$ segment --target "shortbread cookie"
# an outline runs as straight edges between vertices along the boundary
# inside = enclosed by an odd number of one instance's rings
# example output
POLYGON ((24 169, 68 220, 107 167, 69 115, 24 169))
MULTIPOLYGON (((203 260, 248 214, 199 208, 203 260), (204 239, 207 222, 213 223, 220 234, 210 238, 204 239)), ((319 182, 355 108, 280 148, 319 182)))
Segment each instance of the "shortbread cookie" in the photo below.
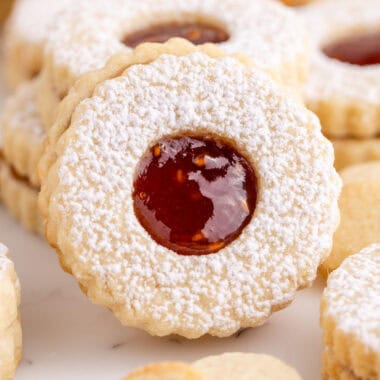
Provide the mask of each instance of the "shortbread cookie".
POLYGON ((124 380, 206 380, 202 374, 191 366, 187 364, 183 363, 175 362, 170 362, 166 363, 161 363, 149 365, 133 372, 127 376, 124 380))
MULTIPOLYGON (((20 83, 34 77, 40 70, 42 66, 42 61, 44 44, 47 37, 50 33, 50 25, 54 20, 57 14, 64 9, 80 1, 81 0, 61 0, 57 1, 41 0, 17 0, 14 5, 11 15, 7 23, 4 35, 4 65, 6 73, 6 78, 10 86, 14 88, 20 83)), ((8 0, 1 0, 1 4, 9 2, 8 0)))
POLYGON ((207 357, 196 362, 191 365, 179 363, 162 363, 150 365, 136 371, 127 376, 124 380, 205 380, 276 380, 280 379, 287 380, 302 380, 298 372, 278 359, 267 355, 246 353, 229 353, 221 355, 207 357))
POLYGON ((140 42, 163 42, 171 37, 184 37, 197 44, 205 42, 214 42, 229 53, 238 53, 243 52, 252 58, 256 66, 269 72, 275 77, 292 86, 298 86, 303 80, 307 71, 308 53, 305 33, 298 19, 287 9, 280 4, 268 1, 236 0, 189 0, 180 2, 176 0, 146 0, 142 1, 128 0, 94 0, 75 7, 59 17, 47 43, 46 60, 39 100, 39 106, 44 123, 49 128, 54 120, 58 104, 81 74, 103 67, 111 55, 117 52, 129 51, 140 42))
POLYGON ((36 106, 36 96, 37 80, 24 83, 17 89, 16 93, 9 98, 3 110, 1 125, 3 138, 3 153, 6 160, 19 175, 26 178, 34 187, 39 188, 40 182, 37 171, 37 166, 42 154, 46 133, 42 125, 36 106))
POLYGON ((309 82, 306 89, 306 101, 309 107, 319 116, 325 134, 331 137, 373 137, 379 135, 380 131, 380 42, 380 8, 378 0, 325 0, 315 2, 300 11, 310 32, 313 54, 309 82))
POLYGON ((20 303, 20 285, 13 264, 8 256, 8 251, 6 247, 0 243, 0 378, 3 380, 9 380, 13 378, 18 364, 21 358, 22 346, 21 325, 20 325, 18 308, 20 303))
POLYGON ((380 244, 375 244, 346 259, 340 267, 330 275, 321 303, 321 322, 324 334, 324 343, 330 350, 342 368, 351 369, 353 375, 361 379, 375 380, 380 378, 380 250, 380 244))
POLYGON ((28 180, 17 175, 11 167, 4 162, 0 162, 0 192, 2 201, 10 212, 24 227, 32 232, 37 232, 43 235, 43 220, 38 208, 38 194, 39 190, 29 184, 28 180))
POLYGON ((202 372, 206 380, 276 380, 280 379, 285 380, 302 380, 297 371, 278 359, 268 355, 247 353, 229 353, 223 355, 207 357, 194 363, 194 367, 202 372))
POLYGON ((63 266, 75 275, 83 289, 94 302, 109 307, 123 324, 142 328, 155 335, 179 334, 193 339, 207 333, 226 337, 241 328, 263 324, 271 313, 291 303, 297 289, 309 286, 315 277, 317 267, 330 251, 333 233, 339 221, 337 202, 340 190, 340 180, 333 166, 333 148, 321 134, 318 119, 261 72, 249 67, 232 57, 225 57, 213 46, 207 45, 197 48, 180 38, 165 44, 144 44, 133 53, 116 57, 104 71, 92 74, 75 87, 62 105, 61 113, 49 134, 49 145, 41 162, 42 187, 40 205, 47 220, 47 239, 60 253, 63 266), (99 84, 93 93, 88 89, 107 73, 116 76, 99 84), (84 94, 89 98, 75 106, 84 94))
POLYGON ((371 138, 367 139, 332 139, 335 153, 335 166, 338 171, 346 167, 370 161, 380 160, 380 138, 371 138))
POLYGON ((344 259, 370 244, 377 242, 380 238, 380 161, 376 161, 346 168, 340 173, 343 180, 343 190, 339 202, 341 217, 341 222, 334 236, 333 249, 330 256, 323 264, 321 270, 327 274, 339 266, 344 259))

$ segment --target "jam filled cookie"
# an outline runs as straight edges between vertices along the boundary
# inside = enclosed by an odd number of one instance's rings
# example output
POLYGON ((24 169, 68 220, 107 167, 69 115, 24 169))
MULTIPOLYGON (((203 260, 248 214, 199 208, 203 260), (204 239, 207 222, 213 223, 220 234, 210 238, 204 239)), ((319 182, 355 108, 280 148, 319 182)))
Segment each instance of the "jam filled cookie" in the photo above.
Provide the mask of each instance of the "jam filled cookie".
POLYGON ((109 307, 123 324, 140 327, 155 335, 179 334, 192 339, 207 333, 218 336, 229 336, 239 329, 264 323, 271 313, 291 303, 297 289, 310 285, 315 277, 317 265, 328 255, 339 217, 337 202, 340 190, 340 180, 333 166, 332 145, 322 136, 317 118, 262 73, 231 57, 226 57, 214 46, 207 45, 197 48, 184 40, 176 39, 166 44, 145 44, 123 58, 118 55, 103 72, 90 74, 88 80, 83 79, 62 104, 60 115, 49 133, 49 145, 40 165, 43 183, 40 204, 47 221, 47 239, 58 250, 64 267, 75 275, 84 290, 94 302, 109 307), (91 80, 116 70, 116 59, 121 63, 121 74, 100 83, 88 98, 75 107, 82 91, 88 94, 91 80))
POLYGON ((375 380, 380 378, 380 248, 380 244, 375 244, 346 259, 340 267, 330 275, 321 303, 321 322, 324 333, 324 344, 329 356, 324 359, 324 379, 343 379, 346 377, 330 376, 329 368, 339 372, 348 373, 359 379, 375 380))
POLYGON ((37 188, 41 185, 37 172, 37 166, 42 154, 46 133, 42 125, 36 106, 36 96, 37 80, 24 83, 17 89, 16 93, 8 99, 3 110, 1 123, 3 142, 3 154, 5 159, 19 176, 27 178, 31 185, 37 188))
POLYGON ((380 134, 380 8, 378 0, 326 0, 316 2, 299 11, 310 31, 313 52, 311 62, 310 80, 306 87, 306 103, 319 117, 325 134, 330 137, 372 137, 380 134))
POLYGON ((335 153, 335 166, 338 171, 348 166, 366 162, 380 160, 380 138, 375 138, 371 139, 332 139, 335 153))
POLYGON ((129 0, 109 0, 105 1, 96 0, 70 10, 65 14, 61 14, 49 37, 46 52, 46 63, 39 99, 39 107, 45 124, 48 129, 54 120, 59 102, 68 92, 75 81, 80 75, 93 70, 102 68, 111 56, 116 52, 129 51, 142 42, 164 42, 172 37, 183 37, 196 44, 208 42, 218 43, 224 50, 230 53, 243 52, 253 59, 256 66, 269 72, 275 77, 292 86, 298 87, 305 77, 308 60, 305 33, 298 20, 292 12, 280 4, 269 1, 235 0, 189 0, 180 2, 176 0, 145 0, 141 1, 129 0))
MULTIPOLYGON (((10 86, 14 88, 20 83, 33 77, 39 72, 42 66, 44 44, 50 30, 49 26, 59 12, 78 1, 79 0, 61 0, 57 1, 43 0, 17 0, 14 5, 11 15, 6 25, 4 36, 4 65, 6 73, 6 78, 10 86)), ((8 0, 1 0, 1 4, 9 2, 8 0)))
POLYGON ((246 353, 228 353, 222 355, 206 357, 190 365, 179 363, 162 363, 150 365, 136 371, 127 376, 124 380, 200 380, 276 380, 280 379, 287 380, 301 380, 301 378, 295 370, 278 359, 267 355, 246 353))
POLYGON ((310 3, 315 0, 279 0, 286 5, 291 6, 296 6, 294 7, 305 5, 310 3))
POLYGON ((18 309, 20 302, 20 288, 19 281, 12 262, 8 256, 8 250, 4 245, 0 243, 0 378, 3 380, 9 380, 13 378, 18 364, 21 358, 22 346, 22 339, 21 328, 18 309))
POLYGON ((322 273, 327 274, 339 266, 344 259, 370 244, 377 242, 380 236, 380 161, 376 161, 346 168, 340 173, 343 181, 343 189, 339 202, 341 218, 340 224, 334 236, 333 250, 327 260, 321 266, 322 273))

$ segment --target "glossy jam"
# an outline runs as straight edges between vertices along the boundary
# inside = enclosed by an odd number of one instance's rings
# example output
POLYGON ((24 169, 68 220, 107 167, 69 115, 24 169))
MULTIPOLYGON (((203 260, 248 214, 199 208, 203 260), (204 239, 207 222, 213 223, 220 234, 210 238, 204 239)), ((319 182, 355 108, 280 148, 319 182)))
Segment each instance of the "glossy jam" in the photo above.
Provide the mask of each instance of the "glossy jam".
POLYGON ((229 35, 222 28, 212 25, 201 23, 169 23, 157 25, 132 33, 125 37, 124 44, 132 48, 133 48, 142 43, 147 42, 157 42, 162 43, 174 37, 179 37, 184 38, 197 45, 209 42, 212 43, 218 43, 223 42, 229 39, 229 35))
POLYGON ((137 167, 133 194, 135 214, 142 225, 156 242, 182 255, 204 255, 216 252, 237 238, 251 219, 256 206, 257 194, 257 180, 253 170, 245 158, 229 145, 218 140, 198 137, 163 138, 145 154, 137 167))
POLYGON ((380 64, 380 32, 377 32, 344 39, 331 44, 327 46, 323 49, 324 54, 331 58, 347 63, 362 66, 380 64))

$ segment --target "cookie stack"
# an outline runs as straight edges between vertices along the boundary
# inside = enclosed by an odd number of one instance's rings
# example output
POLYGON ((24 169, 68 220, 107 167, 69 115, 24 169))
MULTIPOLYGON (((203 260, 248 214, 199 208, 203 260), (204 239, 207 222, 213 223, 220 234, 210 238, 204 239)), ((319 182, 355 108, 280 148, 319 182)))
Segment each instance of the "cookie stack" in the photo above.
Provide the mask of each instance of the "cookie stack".
MULTIPOLYGON (((220 337, 230 336, 240 329, 262 325, 272 313, 289 305, 298 290, 312 285, 320 265, 330 254, 339 219, 338 200, 342 183, 335 170, 333 145, 323 136, 319 119, 300 100, 306 84, 306 104, 320 116, 325 134, 335 143, 338 167, 375 157, 364 146, 377 144, 379 87, 378 67, 362 68, 332 59, 342 49, 335 39, 348 31, 370 28, 379 21, 375 12, 362 12, 356 25, 348 15, 361 9, 359 0, 318 0, 298 11, 298 16, 275 0, 191 0, 180 2, 176 0, 67 0, 54 3, 42 17, 37 16, 45 0, 19 0, 5 32, 5 63, 11 88, 16 88, 4 108, 1 126, 3 157, 0 168, 0 185, 4 203, 30 230, 42 232, 57 252, 63 269, 74 276, 90 300, 111 310, 123 325, 137 327, 157 336, 176 334, 192 339, 208 334, 220 337), (311 71, 309 76, 309 42, 301 18, 308 20, 313 48, 311 71), (333 22, 338 32, 325 22, 337 2, 342 10, 333 22), (362 153, 345 158, 340 152, 340 145, 348 148, 353 144, 362 153), (343 80, 348 75, 352 80, 350 86, 343 80)), ((240 354, 206 359, 191 365, 177 364, 152 366, 132 374, 127 379, 166 378, 207 379, 237 378, 238 370, 256 379, 264 371, 263 379, 278 378, 279 373, 290 373, 283 378, 300 379, 298 374, 273 358, 240 354)), ((351 245, 352 224, 345 224, 352 216, 344 202, 358 201, 359 188, 366 202, 378 203, 378 166, 371 165, 344 173, 345 191, 341 199, 342 225, 336 236, 350 246, 350 255, 363 247, 351 245)), ((332 379, 336 362, 348 374, 372 380, 372 373, 357 371, 355 364, 342 359, 333 341, 326 337, 325 362, 326 379, 332 379)), ((340 253, 336 243, 333 255, 324 263, 327 272, 339 266, 348 253, 340 253)), ((328 292, 346 265, 329 282, 324 302, 334 309, 339 300, 328 292)), ((377 227, 363 226, 370 237, 363 244, 368 245, 377 235, 377 227)), ((331 326, 324 323, 332 312, 322 306, 322 323, 326 333, 331 326)), ((354 210, 363 210, 361 203, 355 203, 354 210)))
POLYGON ((327 0, 314 2, 308 6, 301 9, 299 13, 304 19, 309 28, 312 52, 309 81, 306 87, 305 100, 309 108, 317 114, 320 119, 324 133, 334 144, 336 160, 335 164, 338 170, 353 164, 374 160, 380 160, 380 51, 379 41, 380 9, 378 0, 361 1, 355 0, 327 0))

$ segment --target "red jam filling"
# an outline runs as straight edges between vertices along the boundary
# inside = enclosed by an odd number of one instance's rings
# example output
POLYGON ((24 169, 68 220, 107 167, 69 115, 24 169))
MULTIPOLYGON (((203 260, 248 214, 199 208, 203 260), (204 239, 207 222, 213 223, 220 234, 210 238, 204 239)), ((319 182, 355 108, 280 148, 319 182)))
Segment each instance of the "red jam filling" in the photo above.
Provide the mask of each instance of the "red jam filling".
POLYGON ((380 32, 377 32, 344 39, 331 44, 323 48, 324 54, 331 58, 347 63, 362 66, 380 64, 380 32))
POLYGON ((133 194, 135 214, 142 225, 156 242, 182 255, 206 255, 216 252, 236 239, 251 219, 256 206, 257 196, 257 180, 253 169, 244 157, 228 144, 211 138, 195 137, 163 138, 145 154, 137 167, 133 194))
POLYGON ((132 33, 125 37, 124 44, 134 49, 138 45, 145 42, 157 42, 162 43, 174 37, 180 37, 186 39, 196 45, 207 43, 218 43, 226 41, 229 39, 228 33, 223 29, 214 25, 202 23, 169 23, 157 25, 132 33))

